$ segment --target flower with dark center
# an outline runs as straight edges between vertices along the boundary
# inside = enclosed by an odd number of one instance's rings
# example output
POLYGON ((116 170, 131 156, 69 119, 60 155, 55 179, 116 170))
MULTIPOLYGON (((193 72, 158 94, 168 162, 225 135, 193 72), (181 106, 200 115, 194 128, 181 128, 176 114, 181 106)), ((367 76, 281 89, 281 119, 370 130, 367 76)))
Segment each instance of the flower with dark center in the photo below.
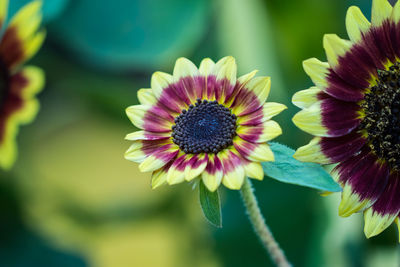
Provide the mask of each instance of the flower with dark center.
POLYGON ((31 122, 36 116, 39 106, 35 96, 43 87, 44 83, 44 75, 41 69, 32 66, 26 67, 21 66, 36 53, 40 47, 44 39, 44 31, 37 32, 41 22, 41 16, 40 11, 41 5, 41 1, 34 1, 21 8, 10 20, 9 24, 5 25, 8 4, 8 0, 0 0, 0 104, 0 167, 4 169, 11 168, 16 159, 17 151, 16 138, 18 131, 19 125, 25 124, 31 122))
POLYGON ((246 176, 262 180, 264 175, 260 162, 274 160, 273 153, 266 142, 281 134, 281 127, 270 119, 287 107, 278 103, 265 103, 270 90, 270 77, 255 77, 255 72, 236 78, 236 64, 234 58, 226 57, 215 63, 209 59, 203 59, 199 69, 187 59, 181 58, 176 61, 173 75, 159 72, 154 73, 151 80, 151 89, 140 89, 137 94, 141 104, 127 108, 127 114, 133 124, 142 130, 127 135, 126 139, 134 142, 125 155, 126 159, 140 163, 139 168, 142 172, 152 171, 152 187, 155 188, 166 183, 175 184, 200 178, 210 191, 215 191, 221 183, 231 189, 240 189, 246 176))
POLYGON ((339 163, 332 171, 333 176, 343 188, 342 198, 339 208, 339 215, 347 217, 356 212, 364 212, 365 225, 364 232, 368 238, 379 234, 394 221, 399 222, 400 202, 400 44, 400 1, 393 8, 387 0, 373 0, 371 24, 364 16, 358 7, 353 6, 348 9, 346 20, 346 27, 350 40, 344 40, 333 34, 324 35, 324 45, 328 62, 322 62, 314 58, 305 60, 302 65, 316 86, 296 93, 293 97, 293 103, 303 109, 293 117, 293 122, 301 129, 316 136, 308 145, 299 148, 294 155, 298 160, 328 164, 339 163))

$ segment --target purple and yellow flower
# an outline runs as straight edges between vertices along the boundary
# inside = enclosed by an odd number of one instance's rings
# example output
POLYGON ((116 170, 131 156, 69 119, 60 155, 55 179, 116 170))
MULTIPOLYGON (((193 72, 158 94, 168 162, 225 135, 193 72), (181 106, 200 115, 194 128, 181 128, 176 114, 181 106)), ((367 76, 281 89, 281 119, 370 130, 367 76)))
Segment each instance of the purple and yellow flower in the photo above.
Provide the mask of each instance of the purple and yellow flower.
POLYGON ((7 15, 8 4, 8 0, 0 0, 0 104, 0 167, 4 169, 11 168, 16 159, 17 151, 16 138, 18 131, 19 125, 25 124, 31 122, 35 117, 39 108, 39 104, 35 96, 43 87, 44 81, 44 75, 41 69, 31 66, 21 66, 36 53, 42 44, 45 35, 44 31, 37 32, 41 22, 41 13, 40 15, 41 2, 37 0, 26 5, 17 12, 11 19, 8 25, 5 24, 7 15))
POLYGON ((262 180, 264 175, 260 161, 274 161, 274 156, 267 142, 282 133, 280 126, 270 119, 285 109, 284 105, 277 103, 265 103, 270 91, 270 77, 255 77, 256 71, 237 78, 237 66, 233 57, 225 57, 216 63, 207 58, 201 62, 199 69, 190 61, 184 58, 178 58, 172 75, 160 72, 154 73, 151 79, 151 89, 140 89, 137 94, 141 104, 128 107, 126 111, 129 118, 135 126, 143 130, 126 135, 126 139, 134 142, 125 155, 126 159, 140 163, 139 168, 142 172, 152 172, 152 187, 155 188, 167 183, 171 185, 193 180, 197 178, 201 179, 210 191, 214 191, 222 184, 231 189, 240 189, 246 176, 262 180))
POLYGON ((316 86, 297 92, 293 97, 293 103, 303 109, 293 117, 293 122, 302 130, 316 136, 308 145, 299 148, 294 155, 298 160, 329 164, 338 163, 332 173, 343 188, 342 199, 339 208, 339 215, 346 217, 363 210, 365 223, 364 231, 367 238, 377 235, 387 228, 395 220, 398 224, 400 208, 400 1, 393 8, 387 0, 373 0, 371 24, 364 16, 358 7, 352 6, 347 11, 346 24, 349 40, 344 40, 333 34, 324 35, 323 42, 328 62, 322 62, 314 58, 303 61, 304 69, 316 86))

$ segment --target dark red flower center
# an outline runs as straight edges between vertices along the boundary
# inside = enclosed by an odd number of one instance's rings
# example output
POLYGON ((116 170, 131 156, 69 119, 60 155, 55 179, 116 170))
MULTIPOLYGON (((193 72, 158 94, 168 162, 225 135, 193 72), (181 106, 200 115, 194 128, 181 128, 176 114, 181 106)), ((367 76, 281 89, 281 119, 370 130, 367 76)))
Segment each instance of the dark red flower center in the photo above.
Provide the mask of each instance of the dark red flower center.
POLYGON ((377 84, 371 87, 369 92, 365 95, 365 98, 361 105, 365 113, 365 117, 361 124, 361 128, 366 130, 370 147, 375 153, 379 157, 389 163, 392 169, 400 170, 400 64, 396 63, 387 70, 378 70, 377 84))
POLYGON ((179 146, 181 150, 187 154, 210 153, 216 153, 232 145, 233 139, 236 134, 236 116, 231 113, 230 109, 223 106, 216 101, 210 101, 198 99, 195 105, 190 105, 187 111, 183 109, 181 114, 175 118, 175 124, 172 128, 172 132, 173 142, 179 146))

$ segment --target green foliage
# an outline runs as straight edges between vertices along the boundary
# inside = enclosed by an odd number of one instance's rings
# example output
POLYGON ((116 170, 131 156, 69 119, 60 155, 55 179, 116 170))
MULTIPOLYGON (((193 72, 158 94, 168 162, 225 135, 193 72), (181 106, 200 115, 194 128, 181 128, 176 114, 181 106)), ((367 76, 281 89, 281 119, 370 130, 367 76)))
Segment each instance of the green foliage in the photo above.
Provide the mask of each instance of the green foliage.
POLYGON ((219 228, 222 227, 222 222, 221 207, 219 194, 217 189, 215 192, 210 192, 206 187, 202 181, 200 181, 199 188, 200 204, 204 215, 209 222, 213 225, 219 228))
POLYGON ((91 0, 81 0, 72 2, 65 11, 49 28, 50 35, 57 35, 56 40, 60 44, 76 54, 81 61, 97 68, 115 71, 138 70, 142 72, 157 69, 164 69, 181 56, 185 56, 194 51, 206 30, 208 23, 208 1, 196 0, 191 1, 177 0, 166 1, 160 0, 147 1, 131 0, 119 0, 98 2, 91 0))
POLYGON ((278 143, 271 143, 271 148, 275 156, 275 162, 266 162, 262 163, 265 174, 272 178, 273 178, 282 182, 304 186, 324 191, 337 192, 341 191, 340 187, 324 169, 320 165, 313 163, 301 162, 293 158, 294 150, 278 143))

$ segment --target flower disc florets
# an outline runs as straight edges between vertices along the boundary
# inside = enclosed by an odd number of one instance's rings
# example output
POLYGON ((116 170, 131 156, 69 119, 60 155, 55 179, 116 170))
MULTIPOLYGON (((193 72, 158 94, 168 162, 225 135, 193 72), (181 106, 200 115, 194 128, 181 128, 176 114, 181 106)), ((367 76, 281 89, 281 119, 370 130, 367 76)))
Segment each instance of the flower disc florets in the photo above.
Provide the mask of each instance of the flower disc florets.
POLYGON ((390 164, 393 169, 400 170, 400 64, 396 63, 387 70, 382 70, 378 71, 377 84, 370 88, 370 92, 365 95, 365 99, 361 105, 365 112, 365 116, 359 128, 366 130, 369 143, 369 145, 379 158, 386 160, 390 164))
POLYGON ((236 115, 232 114, 230 109, 223 106, 216 101, 210 101, 198 99, 195 105, 190 105, 187 111, 185 108, 180 115, 175 118, 175 125, 172 126, 173 134, 172 132, 173 142, 176 144, 187 154, 212 153, 216 154, 220 151, 232 145, 234 136, 236 135, 236 115))

